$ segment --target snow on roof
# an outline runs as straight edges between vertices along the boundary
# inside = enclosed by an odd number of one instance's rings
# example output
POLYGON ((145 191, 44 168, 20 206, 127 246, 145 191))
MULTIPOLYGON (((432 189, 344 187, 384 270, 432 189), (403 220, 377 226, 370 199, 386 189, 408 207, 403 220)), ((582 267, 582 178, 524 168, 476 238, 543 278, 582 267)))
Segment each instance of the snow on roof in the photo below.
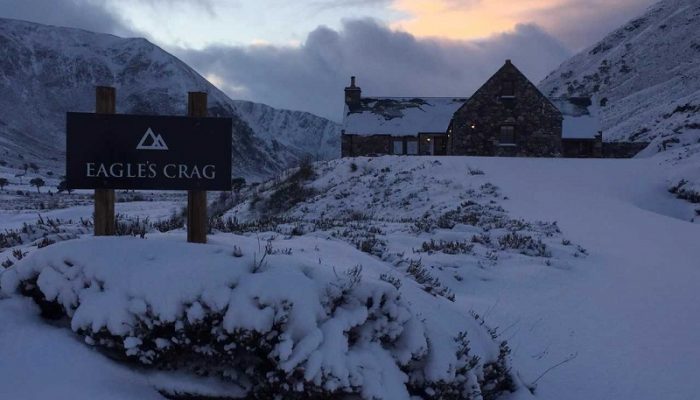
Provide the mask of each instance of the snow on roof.
POLYGON ((562 138, 566 139, 593 139, 600 131, 600 121, 592 105, 590 98, 576 97, 567 98, 563 97, 550 99, 563 115, 562 138))
MULTIPOLYGON (((445 133, 454 113, 466 102, 467 98, 444 97, 423 98, 375 97, 361 98, 360 108, 356 110, 350 110, 346 105, 344 114, 343 127, 345 133, 368 136, 370 135, 385 134, 396 136, 413 136, 419 133, 445 133)), ((592 106, 591 100, 587 98, 576 97, 568 98, 561 97, 550 99, 557 108, 562 112, 563 118, 562 137, 566 139, 592 139, 599 133, 600 129, 599 119, 592 106)))
POLYGON ((576 117, 564 115, 562 130, 562 138, 567 139, 593 139, 598 133, 600 129, 599 120, 593 116, 587 115, 576 117))
POLYGON ((454 113, 463 105, 467 98, 444 97, 422 98, 374 97, 361 98, 361 105, 359 109, 350 111, 346 105, 343 122, 343 128, 347 134, 367 135, 385 134, 397 136, 411 136, 420 133, 445 133, 454 113))

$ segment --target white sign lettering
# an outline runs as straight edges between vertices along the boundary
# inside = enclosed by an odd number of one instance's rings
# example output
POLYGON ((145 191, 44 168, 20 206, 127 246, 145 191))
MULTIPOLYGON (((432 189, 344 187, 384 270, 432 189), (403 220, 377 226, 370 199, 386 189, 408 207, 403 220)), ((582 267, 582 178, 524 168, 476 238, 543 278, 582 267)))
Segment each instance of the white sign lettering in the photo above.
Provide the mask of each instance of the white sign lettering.
POLYGON ((203 165, 171 164, 166 164, 161 168, 155 163, 148 162, 144 163, 114 163, 108 164, 88 162, 86 165, 86 177, 91 178, 125 178, 148 179, 155 179, 161 176, 170 179, 195 179, 216 180, 216 166, 212 164, 203 165))

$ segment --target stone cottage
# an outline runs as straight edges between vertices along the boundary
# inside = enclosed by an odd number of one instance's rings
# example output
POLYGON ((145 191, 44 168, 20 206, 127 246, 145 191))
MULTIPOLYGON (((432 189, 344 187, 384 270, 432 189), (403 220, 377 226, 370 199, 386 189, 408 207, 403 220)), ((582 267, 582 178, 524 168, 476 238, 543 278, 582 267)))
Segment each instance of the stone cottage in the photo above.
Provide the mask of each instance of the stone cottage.
POLYGON ((508 59, 505 64, 474 93, 454 114, 448 130, 450 138, 449 143, 450 154, 492 156, 556 156, 561 153, 562 141, 562 114, 556 106, 535 87, 508 59))
POLYGON ((438 98, 363 97, 354 77, 345 89, 345 105, 342 136, 342 156, 380 155, 384 154, 433 155, 524 156, 558 156, 585 157, 600 156, 601 137, 597 118, 590 109, 590 99, 550 99, 543 95, 509 60, 469 98, 438 98))

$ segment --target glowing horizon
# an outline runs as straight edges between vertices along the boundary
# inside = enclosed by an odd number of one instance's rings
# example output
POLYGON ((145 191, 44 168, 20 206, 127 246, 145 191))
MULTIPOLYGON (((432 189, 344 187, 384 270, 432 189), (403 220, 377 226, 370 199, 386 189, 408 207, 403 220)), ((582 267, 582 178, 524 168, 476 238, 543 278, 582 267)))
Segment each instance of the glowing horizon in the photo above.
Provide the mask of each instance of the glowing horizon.
POLYGON ((391 28, 405 31, 417 37, 430 37, 457 40, 472 40, 485 38, 514 30, 518 24, 534 24, 541 27, 573 50, 586 46, 590 44, 601 37, 609 30, 630 19, 655 2, 655 0, 619 0, 612 2, 605 0, 416 0, 393 0, 392 6, 397 12, 405 17, 390 23, 391 28), (597 33, 590 32, 590 23, 603 25, 597 33))
POLYGON ((212 0, 202 3, 181 0, 166 8, 168 2, 161 0, 142 2, 135 0, 102 0, 112 12, 137 31, 142 32, 157 42, 171 46, 199 49, 212 45, 228 45, 241 46, 267 44, 275 46, 292 46, 305 43, 308 33, 322 25, 336 30, 342 28, 343 19, 373 18, 390 27, 418 37, 430 37, 455 40, 467 40, 479 39, 511 31, 519 24, 536 24, 572 49, 587 45, 611 29, 640 12, 654 0, 530 0, 381 0, 377 1, 355 0, 299 0, 293 3, 283 0, 269 0, 263 2, 212 0), (294 14, 293 24, 288 18, 294 14))

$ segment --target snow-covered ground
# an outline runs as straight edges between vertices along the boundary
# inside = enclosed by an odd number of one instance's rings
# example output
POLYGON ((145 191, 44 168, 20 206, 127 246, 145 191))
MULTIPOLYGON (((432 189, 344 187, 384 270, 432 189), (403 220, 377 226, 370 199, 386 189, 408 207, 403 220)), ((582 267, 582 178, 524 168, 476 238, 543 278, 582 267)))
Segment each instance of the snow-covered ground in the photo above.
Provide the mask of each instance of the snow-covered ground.
POLYGON ((492 323, 509 330, 503 333, 512 345, 517 367, 525 381, 532 381, 548 368, 567 359, 572 359, 540 379, 538 396, 542 398, 593 399, 693 399, 700 393, 700 383, 694 378, 700 366, 700 298, 697 289, 700 284, 700 225, 689 223, 691 208, 666 193, 665 174, 656 168, 655 159, 615 160, 509 160, 484 159, 477 164, 511 197, 507 208, 516 215, 531 218, 554 219, 569 238, 589 250, 589 256, 566 270, 511 270, 490 282, 464 286, 474 295, 464 297, 464 301, 482 303, 480 308, 492 323))
MULTIPOLYGON (((696 207, 669 194, 666 163, 654 158, 623 160, 528 159, 452 157, 381 157, 337 160, 316 165, 316 178, 299 180, 296 204, 279 200, 289 176, 244 192, 245 201, 223 215, 233 233, 213 233, 207 246, 184 247, 183 232, 149 233, 146 238, 115 238, 113 246, 87 239, 58 243, 34 252, 3 273, 3 289, 12 287, 12 276, 51 265, 64 276, 70 268, 61 267, 62 260, 69 260, 90 276, 97 276, 114 295, 125 291, 150 303, 171 306, 158 281, 196 292, 215 284, 208 273, 198 277, 197 271, 213 271, 227 263, 244 266, 261 257, 268 239, 276 254, 268 255, 269 271, 260 275, 261 282, 285 271, 297 286, 326 283, 358 264, 369 288, 392 291, 385 279, 400 281, 401 300, 411 304, 411 313, 423 314, 430 329, 451 334, 467 328, 473 353, 492 360, 498 347, 471 314, 477 314, 512 349, 512 370, 517 382, 534 385, 536 399, 695 399, 700 390, 696 375, 700 367, 700 296, 696 290, 700 284, 700 224, 692 223, 696 207), (136 249, 133 256, 121 254, 103 262, 89 250, 115 251, 128 243, 136 249), (133 263, 171 274, 171 279, 161 280, 133 263), (183 261, 192 259, 201 265, 187 272, 183 261), (240 247, 243 257, 231 257, 234 246, 240 247), (126 275, 140 285, 123 284, 126 275)), ((0 301, 0 366, 0 398, 47 398, 45 388, 54 381, 75 398, 92 398, 99 389, 117 398, 158 396, 154 388, 173 388, 174 376, 125 368, 100 355, 62 325, 43 322, 31 302, 14 296, 0 301), (84 374, 101 378, 79 384, 84 374)), ((91 309, 99 299, 81 293, 82 285, 70 290, 86 308, 72 327, 99 326, 103 311, 91 309)), ((508 398, 528 398, 531 394, 522 387, 508 398)), ((216 272, 241 281, 240 271, 216 272)), ((293 296, 295 292, 280 284, 279 295, 293 296)), ((197 392, 187 376, 184 391, 197 392)), ((125 315, 107 313, 118 320, 125 315)))
MULTIPOLYGON (((511 342, 516 367, 524 381, 532 382, 549 368, 570 359, 538 380, 537 397, 556 399, 626 398, 649 399, 690 399, 697 395, 700 385, 693 377, 700 366, 700 341, 698 337, 700 304, 697 288, 700 283, 700 225, 691 223, 697 206, 676 199, 668 191, 668 166, 658 158, 609 160, 478 158, 384 158, 378 159, 357 159, 358 174, 367 169, 377 172, 389 167, 388 180, 418 165, 421 184, 436 179, 425 194, 429 207, 442 207, 448 197, 457 205, 460 189, 477 188, 485 182, 493 182, 508 199, 499 202, 511 215, 529 220, 555 221, 567 239, 588 250, 588 257, 566 259, 559 268, 536 263, 528 264, 502 259, 495 268, 466 267, 465 259, 456 268, 462 276, 460 281, 450 280, 451 271, 440 276, 456 294, 457 302, 484 315, 491 325, 500 327, 503 337, 511 342), (484 171, 484 175, 468 175, 468 169, 484 171)), ((367 214, 372 212, 362 197, 372 195, 352 179, 348 161, 342 161, 329 173, 324 174, 315 182, 334 180, 338 186, 330 191, 341 194, 344 189, 357 194, 338 200, 367 214)), ((393 206, 372 215, 380 218, 403 212, 393 206)), ((402 189, 419 192, 422 188, 408 185, 402 189)), ((411 212, 418 216, 426 210, 420 209, 411 212)), ((291 212, 300 214, 305 204, 291 212)), ((407 194, 416 203, 421 197, 407 194)))

